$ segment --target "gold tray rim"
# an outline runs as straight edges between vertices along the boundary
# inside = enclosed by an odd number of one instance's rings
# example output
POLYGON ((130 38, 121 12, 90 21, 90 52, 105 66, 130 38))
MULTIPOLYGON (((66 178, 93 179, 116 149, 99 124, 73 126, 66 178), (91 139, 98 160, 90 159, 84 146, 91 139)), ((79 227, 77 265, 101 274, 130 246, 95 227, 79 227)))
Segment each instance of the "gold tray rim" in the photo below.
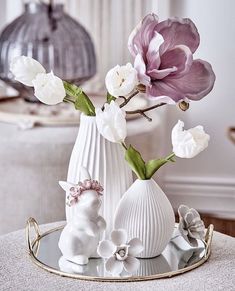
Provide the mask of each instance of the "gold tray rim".
POLYGON ((45 264, 38 259, 35 254, 37 252, 40 242, 41 238, 45 237, 51 233, 61 229, 66 225, 62 225, 55 228, 49 230, 41 234, 40 233, 39 226, 37 222, 34 218, 30 217, 27 222, 26 227, 26 238, 28 250, 28 253, 33 263, 34 263, 39 267, 51 273, 64 277, 83 280, 87 281, 106 282, 129 282, 146 281, 166 278, 170 278, 190 271, 197 268, 206 262, 210 256, 211 252, 211 246, 214 227, 212 223, 208 226, 204 242, 206 247, 205 250, 205 255, 196 263, 192 265, 182 269, 165 273, 153 275, 145 276, 118 277, 103 277, 89 276, 78 274, 71 274, 61 271, 55 269, 45 264), (32 225, 36 234, 36 238, 30 241, 30 230, 32 225), (36 250, 35 252, 33 249, 37 243, 36 250))

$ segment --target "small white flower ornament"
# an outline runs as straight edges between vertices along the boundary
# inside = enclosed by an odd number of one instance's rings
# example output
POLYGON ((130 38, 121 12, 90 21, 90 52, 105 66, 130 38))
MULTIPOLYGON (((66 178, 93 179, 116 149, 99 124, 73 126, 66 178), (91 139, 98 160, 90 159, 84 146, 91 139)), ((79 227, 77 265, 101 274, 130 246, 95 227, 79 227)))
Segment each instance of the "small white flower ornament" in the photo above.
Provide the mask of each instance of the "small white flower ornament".
POLYGON ((127 234, 126 230, 122 229, 113 230, 111 234, 111 240, 105 240, 100 242, 97 249, 97 253, 103 258, 107 259, 105 266, 106 270, 113 275, 120 275, 124 269, 126 272, 131 273, 135 272, 139 267, 140 264, 138 259, 135 257, 142 252, 144 248, 142 242, 138 238, 134 238, 127 242, 127 234))
POLYGON ((179 219, 179 223, 178 230, 179 232, 182 236, 189 244, 193 246, 198 246, 197 239, 202 240, 204 239, 205 233, 205 229, 204 222, 201 220, 200 215, 196 210, 185 205, 180 205, 178 209, 179 219))

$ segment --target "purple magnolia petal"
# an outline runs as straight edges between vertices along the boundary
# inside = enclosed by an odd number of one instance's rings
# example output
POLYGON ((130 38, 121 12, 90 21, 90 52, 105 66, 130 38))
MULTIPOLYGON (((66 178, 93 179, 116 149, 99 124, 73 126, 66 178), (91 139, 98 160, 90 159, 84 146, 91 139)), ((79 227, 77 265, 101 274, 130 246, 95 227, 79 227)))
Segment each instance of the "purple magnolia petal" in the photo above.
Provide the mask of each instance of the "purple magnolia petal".
MULTIPOLYGON (((187 74, 180 78, 174 78, 174 76, 169 76, 164 79, 165 84, 165 88, 172 88, 172 91, 176 90, 177 91, 183 93, 183 98, 187 98, 193 100, 199 100, 208 94, 212 89, 214 85, 215 79, 215 75, 210 64, 207 62, 199 59, 193 61, 191 68, 187 74)), ((176 101, 175 95, 173 98, 176 101)), ((172 96, 168 95, 169 96, 172 98, 172 96)))
POLYGON ((165 79, 163 79, 164 81, 159 80, 152 82, 152 86, 146 88, 146 93, 148 98, 156 100, 160 102, 165 102, 169 104, 174 104, 179 101, 184 99, 184 94, 178 90, 168 85, 165 81, 165 79))
POLYGON ((161 57, 161 62, 160 69, 164 69, 168 68, 175 67, 177 68, 176 72, 173 75, 178 78, 179 78, 187 73, 190 69, 193 61, 193 57, 192 53, 188 47, 184 45, 178 45, 172 49, 165 52, 161 57))
POLYGON ((200 42, 200 37, 197 29, 195 25, 190 19, 186 18, 180 19, 182 18, 170 18, 170 19, 160 22, 157 26, 157 31, 162 35, 164 39, 164 43, 162 46, 162 50, 165 51, 174 47, 177 45, 184 45, 190 48, 191 52, 194 53, 198 47, 200 42))
POLYGON ((161 63, 161 61, 159 51, 160 47, 164 42, 164 40, 160 33, 155 32, 153 37, 149 44, 148 50, 146 56, 146 60, 148 64, 148 70, 154 69, 158 69, 161 63))
POLYGON ((170 74, 177 71, 177 69, 175 66, 171 68, 161 69, 157 70, 159 69, 148 70, 147 72, 149 76, 153 79, 157 79, 159 80, 164 78, 170 74))
POLYGON ((145 86, 149 86, 151 81, 151 80, 150 76, 146 75, 146 66, 144 61, 142 57, 142 55, 138 54, 135 59, 134 63, 134 67, 137 71, 138 75, 138 79, 140 83, 144 84, 145 86))
POLYGON ((139 53, 144 54, 147 52, 148 46, 150 42, 154 35, 154 31, 158 23, 158 16, 154 14, 148 14, 136 27, 132 32, 129 37, 128 42, 128 46, 130 53, 134 56, 135 56, 139 53))

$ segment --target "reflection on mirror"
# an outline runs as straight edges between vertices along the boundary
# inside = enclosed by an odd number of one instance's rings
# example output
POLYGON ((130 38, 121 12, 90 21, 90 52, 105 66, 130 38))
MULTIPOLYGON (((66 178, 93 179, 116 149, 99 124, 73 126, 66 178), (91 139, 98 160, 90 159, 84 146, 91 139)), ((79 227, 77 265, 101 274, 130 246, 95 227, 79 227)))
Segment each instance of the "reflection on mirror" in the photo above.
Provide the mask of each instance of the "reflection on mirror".
MULTIPOLYGON (((181 237, 174 237, 170 242, 160 256, 149 259, 139 259, 140 263, 139 269, 132 274, 124 272, 119 276, 123 277, 140 276, 148 276, 167 273, 179 270, 197 263, 205 254, 205 246, 202 241, 198 241, 198 247, 192 247, 181 237)), ((110 278, 113 276, 105 270, 105 259, 90 259, 88 265, 81 265, 75 264, 64 259, 58 247, 58 242, 62 229, 60 229, 42 237, 40 240, 40 244, 35 243, 34 248, 34 254, 39 261, 48 266, 56 270, 69 274, 77 274, 92 277, 103 277, 110 278)))

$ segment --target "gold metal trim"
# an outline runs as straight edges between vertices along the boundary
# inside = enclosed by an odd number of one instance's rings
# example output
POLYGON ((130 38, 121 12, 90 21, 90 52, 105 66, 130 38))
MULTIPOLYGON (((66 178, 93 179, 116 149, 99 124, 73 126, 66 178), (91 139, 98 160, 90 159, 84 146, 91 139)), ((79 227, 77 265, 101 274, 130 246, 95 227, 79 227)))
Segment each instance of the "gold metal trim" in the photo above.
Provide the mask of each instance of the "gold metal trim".
POLYGON ((207 230, 205 238, 205 246, 206 244, 205 254, 202 259, 193 265, 176 271, 167 272, 167 273, 153 275, 147 276, 119 277, 94 277, 76 274, 71 274, 67 273, 54 269, 38 260, 35 254, 34 248, 36 247, 40 241, 40 239, 51 233, 63 229, 64 225, 58 227, 50 230, 42 234, 40 232, 38 224, 34 218, 30 218, 27 222, 26 229, 26 237, 28 248, 28 252, 30 257, 35 264, 48 272, 56 274, 65 277, 89 281, 108 282, 131 282, 152 280, 166 278, 170 278, 184 273, 192 270, 200 266, 205 263, 208 259, 211 253, 211 245, 213 234, 214 227, 211 223, 207 230), (31 225, 33 225, 34 229, 36 233, 36 238, 31 242, 29 237, 31 225))
POLYGON ((228 133, 228 137, 232 143, 233 142, 235 145, 235 127, 229 127, 228 130, 227 135, 228 133))

